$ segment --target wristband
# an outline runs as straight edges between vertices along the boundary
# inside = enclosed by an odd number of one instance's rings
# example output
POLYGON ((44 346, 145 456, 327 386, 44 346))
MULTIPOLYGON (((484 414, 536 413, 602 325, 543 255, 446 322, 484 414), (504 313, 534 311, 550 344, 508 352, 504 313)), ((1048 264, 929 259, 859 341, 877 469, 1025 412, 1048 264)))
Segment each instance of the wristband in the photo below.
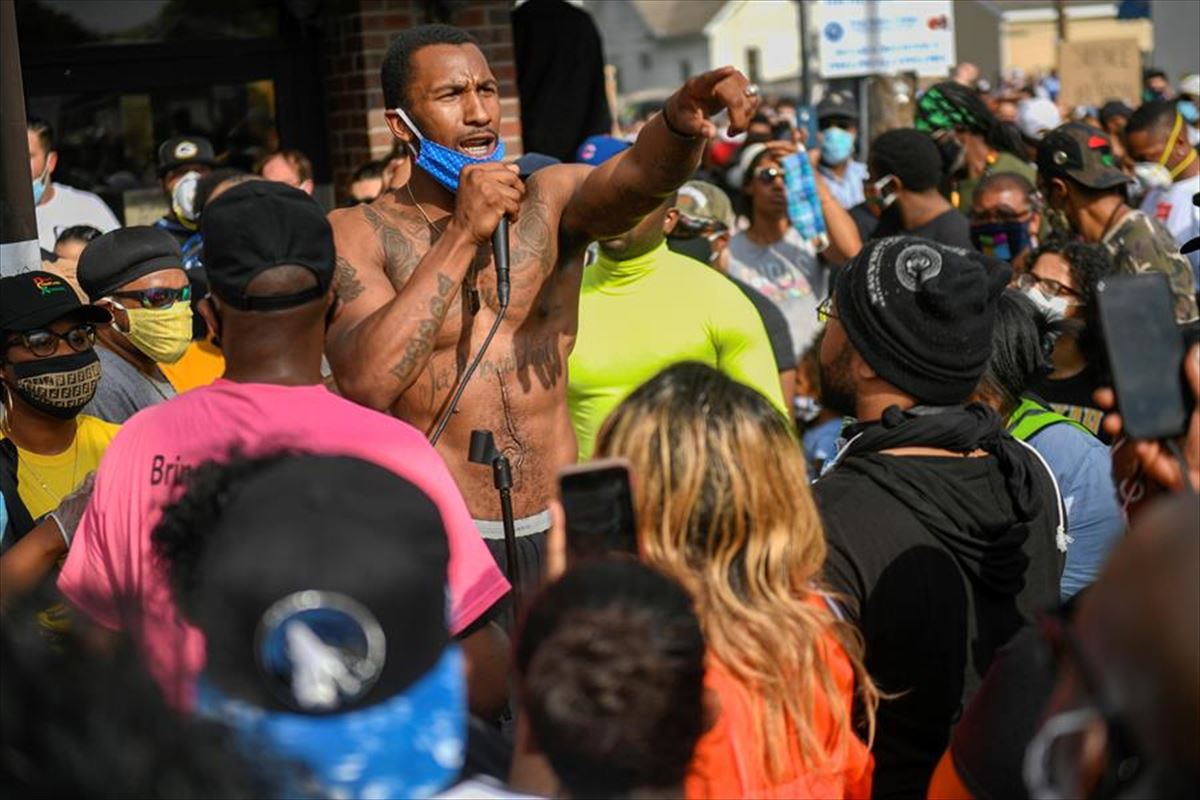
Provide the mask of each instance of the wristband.
POLYGON ((660 113, 663 120, 664 124, 668 131, 678 138, 690 141, 695 141, 700 138, 698 135, 690 135, 681 132, 673 126, 669 119, 666 105, 665 105, 660 113))

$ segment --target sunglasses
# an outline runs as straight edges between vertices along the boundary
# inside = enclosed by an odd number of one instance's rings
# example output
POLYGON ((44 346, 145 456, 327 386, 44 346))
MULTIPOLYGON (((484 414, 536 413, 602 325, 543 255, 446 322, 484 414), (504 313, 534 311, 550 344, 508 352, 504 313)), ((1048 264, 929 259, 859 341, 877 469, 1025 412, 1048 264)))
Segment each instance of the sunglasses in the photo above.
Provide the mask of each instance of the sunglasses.
POLYGON ((153 288, 135 291, 126 291, 112 292, 111 297, 138 300, 143 308, 152 309, 163 309, 172 307, 176 302, 188 302, 191 297, 191 285, 180 288, 153 288))
POLYGON ((723 223, 715 220, 693 217, 680 212, 673 235, 677 238, 691 238, 703 235, 718 235, 728 231, 728 227, 723 223))
POLYGON ((761 183, 765 185, 771 185, 777 178, 782 178, 784 174, 781 168, 773 167, 763 167, 756 170, 754 174, 754 178, 761 183))
POLYGON ((96 339, 95 328, 91 323, 83 323, 61 334, 47 329, 37 329, 25 332, 4 342, 5 349, 21 344, 38 357, 50 357, 57 351, 59 340, 65 341, 72 350, 81 353, 92 349, 96 339))

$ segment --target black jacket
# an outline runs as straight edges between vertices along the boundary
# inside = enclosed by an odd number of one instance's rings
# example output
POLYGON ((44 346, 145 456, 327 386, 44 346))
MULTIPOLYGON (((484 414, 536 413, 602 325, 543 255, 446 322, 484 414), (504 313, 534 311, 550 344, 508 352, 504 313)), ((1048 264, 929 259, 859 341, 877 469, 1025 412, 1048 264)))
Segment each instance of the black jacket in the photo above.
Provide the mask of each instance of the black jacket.
POLYGON ((861 629, 866 645, 866 668, 883 691, 902 695, 880 705, 875 745, 874 796, 924 796, 933 769, 948 744, 950 730, 997 652, 1037 611, 1056 605, 1064 556, 1059 550, 1060 507, 1052 476, 1033 452, 1004 433, 998 416, 980 405, 924 415, 889 410, 882 423, 850 429, 863 435, 851 441, 838 463, 813 487, 830 545, 825 577, 844 598, 848 617, 861 629), (987 456, 894 456, 880 451, 905 446, 935 447, 963 454, 983 449, 987 456))

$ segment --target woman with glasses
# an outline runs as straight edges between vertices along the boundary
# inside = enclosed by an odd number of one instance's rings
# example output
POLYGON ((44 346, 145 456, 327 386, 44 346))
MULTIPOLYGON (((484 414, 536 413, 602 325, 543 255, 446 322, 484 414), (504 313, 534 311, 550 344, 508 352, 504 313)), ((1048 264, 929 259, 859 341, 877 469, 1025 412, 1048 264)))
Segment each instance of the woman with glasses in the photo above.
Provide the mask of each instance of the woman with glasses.
POLYGON ((112 323, 97 327, 98 353, 104 374, 95 398, 85 411, 109 422, 122 423, 139 410, 174 397, 175 390, 160 367, 178 362, 191 345, 193 332, 190 285, 175 238, 161 229, 144 226, 117 229, 90 242, 80 256, 77 273, 79 283, 92 302, 112 313, 112 323))
MULTIPOLYGON (((4 591, 9 595, 16 581, 10 556, 25 557, 26 571, 36 561, 42 573, 65 551, 75 524, 40 525, 95 469, 119 426, 80 413, 95 394, 102 372, 95 348, 96 326, 108 323, 110 313, 93 305, 83 305, 63 278, 44 272, 32 272, 0 279, 0 489, 8 521, 0 535, 4 591)), ((44 620, 53 628, 61 620, 52 610, 44 620)))
POLYGON ((1100 280, 1116 271, 1106 249, 1102 245, 1060 240, 1049 240, 1031 256, 1029 270, 1015 275, 1016 285, 1032 300, 1039 310, 1060 333, 1055 341, 1051 355, 1052 371, 1032 381, 1030 391, 1059 413, 1078 422, 1106 442, 1107 438, 1100 428, 1103 412, 1095 406, 1092 396, 1096 389, 1109 384, 1104 378, 1105 356, 1095 301, 1096 287, 1100 280))

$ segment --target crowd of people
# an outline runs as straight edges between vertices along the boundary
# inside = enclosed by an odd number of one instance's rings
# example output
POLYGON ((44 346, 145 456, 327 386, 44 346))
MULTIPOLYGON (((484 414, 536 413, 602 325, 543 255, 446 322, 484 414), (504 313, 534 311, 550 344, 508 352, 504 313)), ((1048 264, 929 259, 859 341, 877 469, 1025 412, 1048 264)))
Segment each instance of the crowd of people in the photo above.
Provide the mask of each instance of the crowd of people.
POLYGON ((157 150, 166 214, 153 225, 122 227, 99 199, 53 182, 54 130, 30 119, 27 136, 44 269, 0 279, 0 774, 20 793, 174 797, 1184 797, 1200 792, 1200 352, 1197 305, 1200 198, 1194 75, 1174 89, 1155 73, 1137 109, 1115 102, 1064 123, 1053 82, 1008 75, 993 92, 966 65, 916 98, 913 124, 865 138, 854 96, 832 91, 811 110, 761 100, 759 88, 728 66, 691 78, 628 138, 598 135, 579 143, 574 164, 533 152, 505 161, 497 80, 475 39, 453 26, 410 28, 391 44, 380 75, 393 152, 356 170, 339 208, 327 214, 314 198, 313 164, 298 150, 265 154, 250 174, 223 164, 203 137, 172 137, 157 150), (1161 441, 1130 437, 1118 409, 1097 296, 1119 274, 1160 275, 1186 353, 1177 382, 1190 401, 1185 431, 1161 441), (593 462, 628 469, 636 551, 572 558, 573 517, 558 493, 561 470, 593 462), (488 433, 504 468, 480 466, 479 433, 488 433))

